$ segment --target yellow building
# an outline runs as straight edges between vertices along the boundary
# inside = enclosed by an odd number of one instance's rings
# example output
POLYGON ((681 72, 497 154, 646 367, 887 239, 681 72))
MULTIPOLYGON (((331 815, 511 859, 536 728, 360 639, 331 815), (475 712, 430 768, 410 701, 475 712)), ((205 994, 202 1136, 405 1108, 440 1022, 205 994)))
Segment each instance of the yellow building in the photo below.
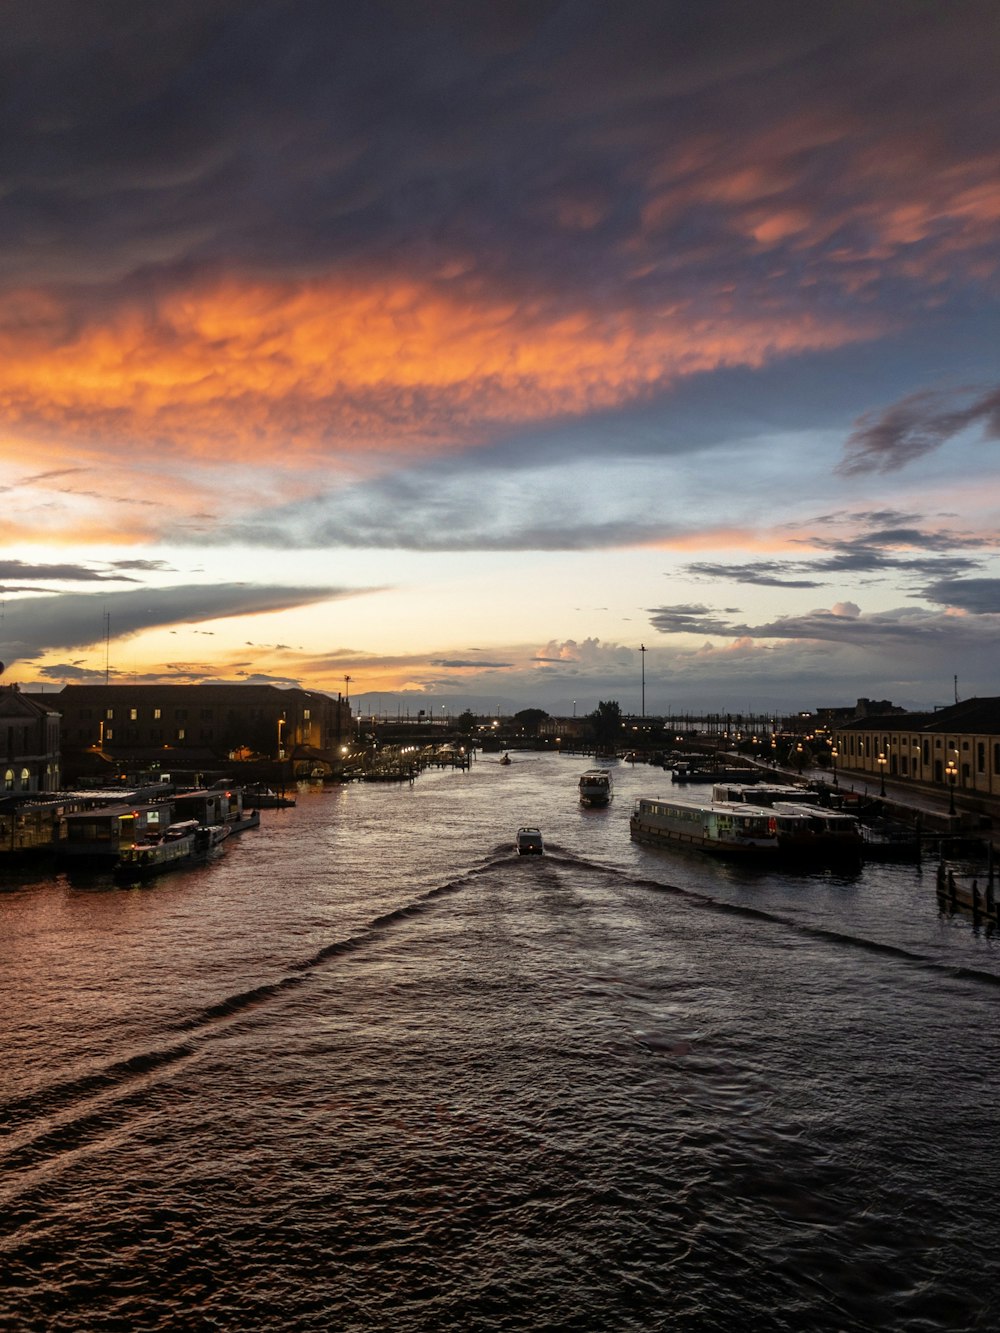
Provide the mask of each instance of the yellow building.
POLYGON ((981 798, 984 803, 1000 801, 1000 697, 967 700, 931 713, 898 713, 868 716, 844 723, 835 732, 837 769, 865 775, 879 781, 884 778, 954 793, 955 797, 981 798))

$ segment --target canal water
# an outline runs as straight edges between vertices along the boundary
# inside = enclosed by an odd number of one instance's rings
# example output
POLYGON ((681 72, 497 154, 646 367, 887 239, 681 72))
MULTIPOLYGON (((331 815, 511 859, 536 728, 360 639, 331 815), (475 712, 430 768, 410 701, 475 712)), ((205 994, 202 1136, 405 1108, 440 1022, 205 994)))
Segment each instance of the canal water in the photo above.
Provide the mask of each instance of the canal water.
POLYGON ((938 912, 932 866, 871 866, 852 878, 753 871, 629 842, 631 797, 670 793, 669 774, 619 764, 612 807, 582 810, 575 786, 586 759, 517 753, 509 768, 483 755, 466 771, 425 772, 414 784, 301 789, 295 810, 263 812, 261 827, 230 840, 222 858, 139 889, 116 888, 108 878, 5 874, 0 891, 0 1329, 595 1330, 988 1330, 1000 1326, 997 1229, 998 941, 938 912), (526 822, 543 828, 546 856, 517 858, 514 830, 526 822))

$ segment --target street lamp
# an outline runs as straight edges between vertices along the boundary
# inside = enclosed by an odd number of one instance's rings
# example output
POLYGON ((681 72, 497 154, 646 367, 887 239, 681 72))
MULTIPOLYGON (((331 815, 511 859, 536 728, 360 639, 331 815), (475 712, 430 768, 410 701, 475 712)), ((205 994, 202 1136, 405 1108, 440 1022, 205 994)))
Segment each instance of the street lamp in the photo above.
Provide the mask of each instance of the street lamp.
POLYGON ((804 763, 804 752, 802 743, 800 742, 796 744, 795 750, 797 758, 798 769, 800 776, 802 771, 804 763))
POLYGON ((886 797, 885 778, 885 768, 887 761, 885 754, 881 751, 878 756, 878 762, 880 770, 880 797, 886 797))
POLYGON ((949 759, 946 765, 946 774, 949 785, 949 815, 954 816, 956 812, 955 799, 955 788, 958 772, 958 766, 954 759, 949 759))
POLYGON ((832 771, 832 784, 834 788, 838 787, 838 781, 836 767, 837 758, 839 757, 839 751, 837 745, 833 744, 831 751, 832 771))

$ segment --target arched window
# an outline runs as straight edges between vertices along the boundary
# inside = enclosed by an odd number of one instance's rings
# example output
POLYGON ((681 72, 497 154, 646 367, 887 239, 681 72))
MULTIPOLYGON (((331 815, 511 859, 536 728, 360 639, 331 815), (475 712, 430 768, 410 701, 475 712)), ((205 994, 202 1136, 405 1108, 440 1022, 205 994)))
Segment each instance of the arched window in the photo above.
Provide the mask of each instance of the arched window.
POLYGON ((12 769, 7 769, 5 773, 4 784, 5 791, 13 791, 14 787, 14 773, 12 769))
POLYGON ((31 784, 31 775, 30 771, 27 767, 23 767, 20 776, 20 790, 25 791, 30 790, 31 784))

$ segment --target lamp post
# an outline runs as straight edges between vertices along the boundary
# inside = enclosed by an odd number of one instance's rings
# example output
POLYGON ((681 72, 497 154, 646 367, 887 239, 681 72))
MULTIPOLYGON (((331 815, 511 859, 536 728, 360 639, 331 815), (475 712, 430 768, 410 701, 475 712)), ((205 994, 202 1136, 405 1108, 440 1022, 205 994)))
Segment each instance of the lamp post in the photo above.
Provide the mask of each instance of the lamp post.
POLYGON ((886 797, 885 778, 885 768, 887 761, 884 752, 880 752, 878 756, 878 761, 880 772, 880 797, 886 797))
POLYGON ((644 644, 640 645, 641 663, 641 718, 645 719, 645 673, 644 664, 645 654, 647 650, 644 644))
POLYGON ((797 742, 795 749, 799 774, 801 775, 804 763, 804 752, 802 742, 797 742))
POLYGON ((832 786, 837 789, 838 783, 836 765, 839 754, 838 747, 834 744, 831 750, 832 772, 832 786))
POLYGON ((946 774, 949 784, 949 815, 954 816, 956 812, 955 799, 955 787, 958 771, 957 765, 954 759, 949 759, 946 766, 946 774))

